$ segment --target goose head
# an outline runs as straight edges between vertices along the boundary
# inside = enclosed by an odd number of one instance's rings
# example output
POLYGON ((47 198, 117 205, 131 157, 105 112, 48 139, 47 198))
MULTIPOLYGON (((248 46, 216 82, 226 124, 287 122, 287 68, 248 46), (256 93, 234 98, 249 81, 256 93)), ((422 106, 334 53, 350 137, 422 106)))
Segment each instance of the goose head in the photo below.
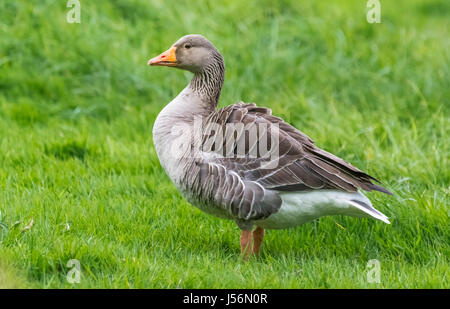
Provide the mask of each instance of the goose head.
POLYGON ((197 74, 203 72, 207 68, 215 65, 219 62, 221 62, 223 67, 223 61, 222 57, 212 43, 203 36, 196 34, 190 34, 182 37, 176 42, 166 51, 148 61, 148 65, 155 66, 163 66, 174 67, 192 72, 192 73, 197 74))

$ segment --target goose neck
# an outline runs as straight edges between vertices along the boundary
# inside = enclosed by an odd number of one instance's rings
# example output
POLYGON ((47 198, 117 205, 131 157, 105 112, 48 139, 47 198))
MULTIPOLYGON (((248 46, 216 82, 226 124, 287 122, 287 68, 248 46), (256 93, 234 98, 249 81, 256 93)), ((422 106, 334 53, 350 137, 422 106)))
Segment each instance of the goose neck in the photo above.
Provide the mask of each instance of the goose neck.
POLYGON ((218 53, 213 56, 213 58, 209 64, 205 65, 203 69, 195 74, 189 85, 190 88, 212 107, 215 109, 217 107, 223 84, 224 80, 225 69, 223 59, 221 55, 218 53))

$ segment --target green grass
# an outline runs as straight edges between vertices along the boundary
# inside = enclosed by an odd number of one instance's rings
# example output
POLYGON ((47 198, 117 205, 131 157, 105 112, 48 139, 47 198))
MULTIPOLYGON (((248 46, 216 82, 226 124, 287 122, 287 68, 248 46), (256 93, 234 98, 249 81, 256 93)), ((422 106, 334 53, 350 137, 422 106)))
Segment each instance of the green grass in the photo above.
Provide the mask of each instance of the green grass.
POLYGON ((366 20, 366 1, 268 1, 82 1, 81 24, 67 24, 66 19, 66 1, 0 1, 0 287, 77 288, 414 288, 450 288, 449 256, 450 130, 450 5, 448 1, 382 1, 381 24, 369 24, 366 20), (165 50, 181 36, 189 33, 201 33, 214 42, 226 59, 227 73, 220 106, 243 100, 269 107, 313 138, 318 146, 336 154, 378 178, 394 193, 393 197, 376 193, 368 194, 376 207, 391 218, 391 225, 367 219, 329 217, 289 230, 267 232, 260 258, 242 264, 239 254, 239 230, 234 222, 221 220, 201 212, 183 200, 161 168, 152 143, 151 128, 156 115, 190 80, 190 74, 175 69, 146 67, 147 60, 165 50), (72 285, 66 281, 67 265, 69 259, 79 259, 82 268, 81 283, 72 285), (379 259, 381 267, 380 283, 368 283, 366 263, 371 259, 379 259))

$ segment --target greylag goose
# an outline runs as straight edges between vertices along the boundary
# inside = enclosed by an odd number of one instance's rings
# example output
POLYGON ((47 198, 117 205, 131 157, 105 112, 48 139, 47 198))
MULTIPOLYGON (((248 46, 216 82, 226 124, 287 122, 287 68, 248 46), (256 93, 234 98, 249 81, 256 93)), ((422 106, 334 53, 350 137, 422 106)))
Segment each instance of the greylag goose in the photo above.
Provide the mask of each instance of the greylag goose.
POLYGON ((157 116, 153 129, 153 143, 162 166, 176 187, 189 203, 208 213, 222 218, 234 220, 242 231, 240 239, 241 250, 246 259, 250 254, 258 254, 263 238, 265 229, 280 229, 293 227, 323 216, 332 215, 345 215, 357 217, 371 217, 389 224, 388 218, 373 207, 369 199, 360 190, 392 193, 375 183, 379 181, 343 160, 317 147, 309 137, 278 117, 272 116, 271 109, 241 102, 221 109, 217 109, 225 72, 223 57, 210 41, 200 35, 188 35, 179 39, 165 52, 149 60, 147 65, 173 67, 192 72, 194 76, 190 82, 157 116))

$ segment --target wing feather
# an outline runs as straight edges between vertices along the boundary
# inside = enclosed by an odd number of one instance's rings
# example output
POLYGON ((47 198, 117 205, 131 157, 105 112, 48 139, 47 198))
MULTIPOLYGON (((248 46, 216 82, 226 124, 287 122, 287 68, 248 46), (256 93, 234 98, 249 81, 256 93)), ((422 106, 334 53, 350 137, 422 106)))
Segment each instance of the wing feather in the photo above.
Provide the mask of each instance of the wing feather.
MULTIPOLYGON (((247 220, 266 217, 277 210, 281 204, 281 200, 278 194, 283 191, 309 191, 323 189, 331 189, 349 192, 355 192, 359 189, 370 191, 374 190, 390 194, 388 190, 372 182, 378 180, 358 169, 342 159, 315 146, 313 140, 303 133, 281 119, 272 115, 270 109, 257 106, 253 103, 247 104, 241 102, 234 105, 228 106, 213 113, 205 120, 205 126, 214 123, 220 126, 223 132, 222 143, 213 149, 219 156, 206 156, 199 161, 203 170, 201 182, 208 191, 215 192, 214 199, 232 214, 240 219, 247 220), (258 131, 256 140, 249 140, 249 134, 246 130, 232 133, 226 131, 227 124, 238 124, 248 127, 264 124, 272 129, 276 124, 279 135, 278 144, 279 156, 277 166, 266 170, 260 167, 268 160, 259 152, 254 150, 260 146, 263 139, 267 139, 267 147, 271 148, 271 140, 264 134, 258 131), (233 149, 227 149, 225 134, 233 134, 236 139, 233 149), (245 152, 243 157, 236 156, 239 142, 245 144, 245 152), (226 153, 234 156, 222 156, 226 153)), ((206 133, 203 138, 204 143, 208 137, 206 133)))

